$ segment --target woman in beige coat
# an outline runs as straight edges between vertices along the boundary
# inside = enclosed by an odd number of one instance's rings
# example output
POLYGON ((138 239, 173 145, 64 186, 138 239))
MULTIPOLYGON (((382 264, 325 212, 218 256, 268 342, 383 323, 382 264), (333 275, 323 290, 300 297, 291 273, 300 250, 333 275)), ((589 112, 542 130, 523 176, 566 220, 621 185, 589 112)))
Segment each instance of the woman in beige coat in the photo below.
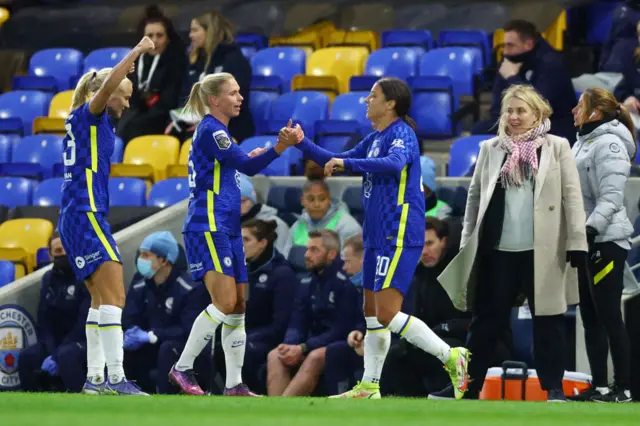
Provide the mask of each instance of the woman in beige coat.
MULTIPOLYGON (((458 309, 474 311, 466 345, 473 355, 468 370, 472 380, 467 396, 477 397, 481 388, 499 337, 510 324, 511 309, 522 296, 527 298, 534 322, 534 356, 538 375, 543 389, 548 391, 549 401, 565 401, 562 386, 565 356, 564 315, 568 305, 578 303, 577 272, 568 265, 585 267, 587 247, 584 223, 585 218, 578 174, 569 143, 566 139, 549 134, 551 107, 531 86, 515 85, 504 91, 498 137, 483 142, 469 190, 460 252, 438 278, 458 309)), ((450 389, 429 396, 436 399, 449 397, 450 389)))

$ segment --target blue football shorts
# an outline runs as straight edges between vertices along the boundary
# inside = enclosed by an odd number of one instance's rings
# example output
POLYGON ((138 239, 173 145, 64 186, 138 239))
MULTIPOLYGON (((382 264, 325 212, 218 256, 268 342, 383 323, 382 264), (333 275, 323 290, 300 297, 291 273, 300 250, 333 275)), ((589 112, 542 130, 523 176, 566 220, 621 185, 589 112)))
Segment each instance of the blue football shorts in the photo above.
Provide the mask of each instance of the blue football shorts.
POLYGON ((193 280, 202 280, 207 271, 214 271, 234 278, 237 284, 246 283, 248 279, 242 236, 230 236, 224 233, 218 232, 183 232, 186 253, 189 264, 189 269, 191 273, 193 280))
POLYGON ((414 273, 422 254, 422 247, 404 247, 389 246, 382 248, 369 248, 365 249, 363 261, 363 288, 369 290, 377 292, 387 288, 394 288, 398 290, 405 296, 409 290, 414 273))

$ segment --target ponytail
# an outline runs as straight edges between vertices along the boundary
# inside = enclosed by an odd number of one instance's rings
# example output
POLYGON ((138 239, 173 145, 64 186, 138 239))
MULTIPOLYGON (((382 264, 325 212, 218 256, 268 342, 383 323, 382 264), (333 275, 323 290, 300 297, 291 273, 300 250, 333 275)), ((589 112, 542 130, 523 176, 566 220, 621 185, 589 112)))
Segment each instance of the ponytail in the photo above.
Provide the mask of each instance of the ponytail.
POLYGON ((635 151, 632 156, 629 152, 632 163, 635 158, 637 153, 637 144, 635 144, 637 138, 636 133, 635 127, 631 116, 627 108, 622 105, 618 105, 618 119, 630 132, 634 141, 635 151))
POLYGON ((408 125, 415 131, 413 132, 417 132, 418 127, 416 123, 409 115, 404 115, 406 116, 402 117, 403 121, 408 125))
POLYGON ((91 71, 84 74, 78 82, 73 94, 72 99, 71 111, 76 109, 88 101, 92 93, 95 93, 102 85, 104 81, 111 71, 111 68, 104 68, 98 71, 91 71))
POLYGON ((204 98, 201 88, 202 84, 201 82, 196 82, 191 90, 189 97, 185 106, 185 112, 189 113, 194 116, 198 118, 198 120, 202 119, 206 115, 207 111, 207 103, 204 98))

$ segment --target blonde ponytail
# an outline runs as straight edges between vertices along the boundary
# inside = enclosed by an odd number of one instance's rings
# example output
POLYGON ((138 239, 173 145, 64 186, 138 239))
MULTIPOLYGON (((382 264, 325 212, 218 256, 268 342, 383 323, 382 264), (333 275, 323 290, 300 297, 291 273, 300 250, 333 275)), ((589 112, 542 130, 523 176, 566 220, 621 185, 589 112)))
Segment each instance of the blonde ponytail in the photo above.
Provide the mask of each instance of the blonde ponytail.
POLYGON ((185 106, 185 113, 192 115, 198 121, 202 119, 209 111, 209 105, 208 100, 210 96, 219 96, 221 86, 226 82, 234 79, 233 75, 223 72, 206 75, 201 82, 195 83, 191 90, 190 94, 185 106))
POLYGON ((193 85, 190 94, 185 106, 185 112, 194 116, 199 120, 205 116, 207 112, 207 103, 203 95, 201 88, 202 84, 201 82, 198 82, 193 85))
POLYGON ((73 111, 88 101, 91 95, 99 89, 110 72, 112 68, 104 68, 98 71, 92 71, 84 74, 80 79, 73 93, 71 110, 73 111))

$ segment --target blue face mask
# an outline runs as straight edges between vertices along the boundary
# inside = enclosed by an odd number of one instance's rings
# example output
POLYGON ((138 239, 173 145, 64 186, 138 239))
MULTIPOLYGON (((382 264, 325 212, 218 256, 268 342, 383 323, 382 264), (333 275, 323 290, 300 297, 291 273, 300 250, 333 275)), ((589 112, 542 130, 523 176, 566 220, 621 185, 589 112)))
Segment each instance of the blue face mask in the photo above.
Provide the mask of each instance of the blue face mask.
POLYGON ((152 264, 151 260, 147 259, 138 258, 136 264, 138 272, 144 277, 147 278, 151 278, 156 274, 157 270, 153 270, 152 268, 152 264))
POLYGON ((352 283, 353 284, 358 287, 360 287, 362 284, 362 270, 360 271, 349 278, 352 283))

